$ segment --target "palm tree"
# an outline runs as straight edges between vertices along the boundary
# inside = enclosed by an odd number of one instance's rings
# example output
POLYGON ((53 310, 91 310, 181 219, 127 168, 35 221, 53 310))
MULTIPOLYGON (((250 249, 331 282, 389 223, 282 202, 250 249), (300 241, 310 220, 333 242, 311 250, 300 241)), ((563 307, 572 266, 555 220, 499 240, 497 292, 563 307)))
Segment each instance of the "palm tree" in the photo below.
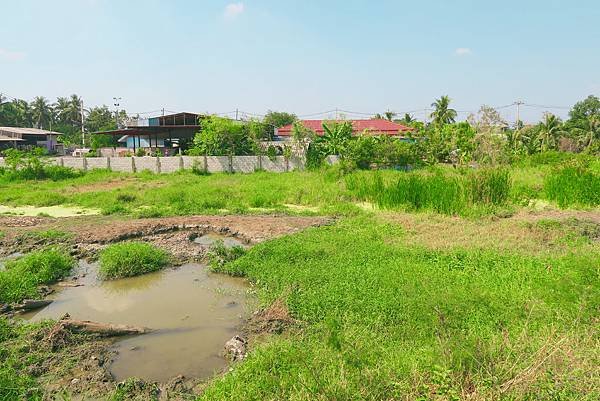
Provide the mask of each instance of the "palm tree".
POLYGON ((456 110, 449 108, 449 105, 451 100, 448 96, 444 95, 437 99, 431 105, 434 109, 430 116, 433 120, 434 125, 440 125, 438 126, 454 123, 457 116, 456 110))
POLYGON ((31 104, 31 108, 32 118, 34 123, 37 128, 41 128, 48 127, 52 121, 53 113, 52 109, 48 102, 46 98, 39 96, 34 98, 33 102, 31 104))
POLYGON ((384 112, 385 119, 391 122, 396 115, 396 113, 389 110, 385 111, 387 112, 384 112))
POLYGON ((538 124, 538 129, 539 129, 537 138, 539 142, 540 150, 543 152, 555 147, 557 142, 558 137, 565 132, 562 128, 562 124, 559 118, 549 112, 544 115, 544 120, 538 124))
POLYGON ((577 128, 573 130, 577 136, 579 143, 585 148, 590 147, 596 140, 600 139, 600 116, 596 115, 591 115, 587 120, 584 128, 577 128))
POLYGON ((415 121, 415 119, 411 114, 407 113, 405 113, 403 119, 402 118, 401 122, 407 125, 409 125, 415 121))
POLYGON ((73 94, 69 99, 69 104, 68 113, 69 123, 75 126, 81 126, 81 113, 82 99, 75 94, 73 94))
POLYGON ((54 104, 55 114, 56 112, 57 121, 64 124, 70 124, 69 114, 69 110, 71 105, 69 99, 65 97, 58 97, 56 103, 54 104))

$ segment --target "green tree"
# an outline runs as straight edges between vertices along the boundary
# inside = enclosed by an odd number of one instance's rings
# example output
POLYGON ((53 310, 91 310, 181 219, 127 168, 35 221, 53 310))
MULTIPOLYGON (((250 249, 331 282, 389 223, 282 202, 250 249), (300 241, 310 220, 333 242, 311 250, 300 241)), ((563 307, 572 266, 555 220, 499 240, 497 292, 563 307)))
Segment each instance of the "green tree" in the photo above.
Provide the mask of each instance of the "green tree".
POLYGON ((195 136, 193 153, 208 155, 245 155, 252 154, 252 142, 249 136, 247 127, 244 123, 226 118, 211 116, 202 120, 200 124, 200 131, 195 136))
POLYGON ((323 124, 324 134, 321 140, 322 146, 327 155, 338 155, 343 153, 345 146, 352 136, 353 128, 351 121, 339 121, 329 123, 325 122, 323 124))
POLYGON ((444 95, 434 101, 431 105, 435 110, 429 115, 433 120, 433 124, 438 126, 442 126, 446 124, 450 124, 455 122, 457 115, 457 111, 449 107, 451 100, 449 97, 444 95))
POLYGON ((34 98, 33 102, 31 104, 31 113, 34 124, 36 128, 49 128, 53 119, 53 111, 50 105, 47 100, 43 97, 38 96, 34 98))
POLYGON ((297 120, 297 115, 290 113, 273 111, 269 110, 262 120, 263 127, 262 128, 262 139, 268 140, 272 140, 275 128, 279 128, 287 125, 292 124, 297 120))
POLYGON ((538 125, 537 139, 539 144, 539 150, 543 152, 556 148, 558 139, 560 135, 565 134, 562 123, 558 117, 550 113, 546 113, 543 120, 538 125))
MULTIPOLYGON (((115 119, 113 114, 106 105, 99 107, 93 107, 89 112, 85 121, 85 127, 87 132, 91 134, 92 133, 100 131, 109 131, 117 128, 115 119)), ((91 149, 97 149, 103 147, 113 147, 117 145, 116 138, 111 135, 90 135, 91 141, 91 149)))

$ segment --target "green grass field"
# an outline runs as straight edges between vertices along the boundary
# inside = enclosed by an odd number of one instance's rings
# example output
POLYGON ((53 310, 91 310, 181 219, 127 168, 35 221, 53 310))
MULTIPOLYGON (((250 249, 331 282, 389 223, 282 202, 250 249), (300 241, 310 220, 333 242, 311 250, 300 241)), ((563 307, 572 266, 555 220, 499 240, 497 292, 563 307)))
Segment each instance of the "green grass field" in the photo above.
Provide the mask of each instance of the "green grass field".
MULTIPOLYGON (((221 257, 212 268, 225 273, 246 277, 254 284, 263 306, 276 302, 285 306, 296 323, 282 334, 263 335, 253 343, 249 357, 206 385, 198 400, 596 400, 600 395, 600 356, 598 338, 600 299, 600 213, 595 186, 600 175, 600 163, 594 160, 575 166, 568 161, 532 161, 491 173, 440 167, 408 173, 392 171, 358 172, 343 176, 338 168, 310 172, 196 175, 188 171, 171 175, 125 174, 97 171, 66 180, 0 183, 0 205, 77 205, 137 217, 202 214, 251 213, 321 214, 338 216, 334 223, 259 244, 232 257, 221 257)), ((0 383, 7 383, 20 372, 18 389, 30 388, 36 380, 24 374, 23 356, 12 348, 0 368, 0 383)), ((19 334, 28 330, 11 328, 0 319, 0 342, 19 344, 19 334)), ((60 234, 52 231, 35 234, 52 239, 60 234)))

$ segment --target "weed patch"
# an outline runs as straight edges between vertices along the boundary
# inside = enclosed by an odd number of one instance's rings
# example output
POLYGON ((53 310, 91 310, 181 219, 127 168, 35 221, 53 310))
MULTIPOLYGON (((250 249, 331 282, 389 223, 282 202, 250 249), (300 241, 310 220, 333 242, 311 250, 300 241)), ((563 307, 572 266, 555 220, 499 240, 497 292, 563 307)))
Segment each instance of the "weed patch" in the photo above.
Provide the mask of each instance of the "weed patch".
POLYGON ((75 264, 75 260, 66 252, 58 248, 50 248, 45 250, 36 251, 14 260, 7 261, 4 270, 0 271, 0 303, 6 303, 19 302, 26 298, 35 298, 40 297, 38 286, 42 284, 50 284, 61 278, 67 276, 75 264))
POLYGON ((559 168, 551 172, 546 178, 544 185, 544 190, 548 199, 555 201, 561 208, 565 208, 573 206, 596 206, 600 205, 600 174, 586 166, 581 164, 576 164, 559 168))
POLYGON ((164 251, 150 244, 141 242, 125 242, 111 245, 110 245, 100 253, 100 265, 99 274, 104 279, 113 279, 134 276, 159 270, 166 266, 170 260, 169 255, 164 251))

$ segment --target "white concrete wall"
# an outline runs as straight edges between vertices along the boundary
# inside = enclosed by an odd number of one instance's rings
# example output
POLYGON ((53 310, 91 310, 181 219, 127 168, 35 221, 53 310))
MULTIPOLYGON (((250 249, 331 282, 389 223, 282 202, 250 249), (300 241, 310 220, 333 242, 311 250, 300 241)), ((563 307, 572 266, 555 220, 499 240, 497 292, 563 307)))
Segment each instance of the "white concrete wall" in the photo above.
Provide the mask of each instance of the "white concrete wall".
MULTIPOLYGON (((304 164, 301 158, 295 156, 286 161, 283 156, 277 156, 272 160, 265 156, 260 157, 256 156, 235 156, 231 157, 225 156, 188 156, 152 157, 89 157, 85 158, 69 157, 61 157, 49 159, 49 163, 61 166, 84 170, 99 169, 109 169, 113 171, 130 172, 140 172, 146 170, 156 173, 169 173, 184 169, 191 169, 195 166, 199 169, 206 169, 211 173, 224 172, 251 173, 260 169, 272 172, 283 172, 304 169, 304 164)), ((329 156, 325 162, 329 164, 336 164, 339 158, 335 156, 329 156)), ((0 167, 5 165, 4 159, 0 157, 0 167)))

